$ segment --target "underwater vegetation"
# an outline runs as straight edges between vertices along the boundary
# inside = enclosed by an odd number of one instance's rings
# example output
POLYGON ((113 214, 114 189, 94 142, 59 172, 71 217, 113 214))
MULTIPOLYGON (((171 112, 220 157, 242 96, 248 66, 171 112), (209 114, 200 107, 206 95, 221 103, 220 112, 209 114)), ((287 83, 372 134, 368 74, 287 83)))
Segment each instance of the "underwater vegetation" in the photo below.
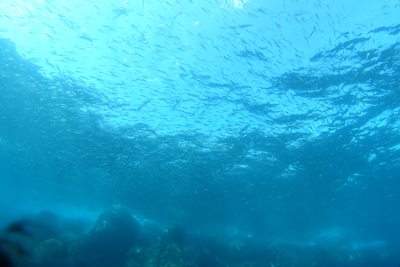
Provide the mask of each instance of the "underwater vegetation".
POLYGON ((317 244, 299 245, 281 241, 271 241, 255 240, 251 237, 229 237, 225 235, 194 234, 187 232, 185 226, 177 222, 172 222, 162 230, 149 223, 141 223, 126 209, 119 208, 106 211, 100 214, 94 224, 87 228, 77 220, 59 219, 56 214, 50 211, 42 211, 38 215, 22 219, 10 225, 2 232, 0 240, 0 267, 26 266, 30 267, 71 266, 84 267, 89 266, 104 267, 108 266, 135 267, 143 266, 148 267, 269 267, 297 267, 314 266, 318 267, 343 266, 354 267, 363 266, 398 266, 400 259, 393 250, 378 250, 367 246, 363 249, 350 247, 346 244, 337 242, 328 242, 317 244))

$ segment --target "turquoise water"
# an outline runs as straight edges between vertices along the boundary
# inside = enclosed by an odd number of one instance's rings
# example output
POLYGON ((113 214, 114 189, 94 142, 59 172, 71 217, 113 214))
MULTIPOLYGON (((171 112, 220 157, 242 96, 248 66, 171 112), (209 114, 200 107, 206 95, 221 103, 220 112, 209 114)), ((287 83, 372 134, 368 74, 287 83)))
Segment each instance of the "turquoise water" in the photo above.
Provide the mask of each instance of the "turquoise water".
POLYGON ((79 217, 92 223, 102 211, 115 207, 126 207, 142 221, 152 221, 162 225, 178 220, 188 231, 254 238, 258 240, 278 240, 301 245, 320 243, 329 240, 340 240, 358 250, 371 246, 389 246, 397 251, 400 244, 399 118, 400 4, 397 0, 378 1, 271 1, 243 0, 200 1, 188 0, 154 1, 6 1, 0 2, 0 206, 3 225, 27 213, 35 213, 47 209, 66 217, 79 217))

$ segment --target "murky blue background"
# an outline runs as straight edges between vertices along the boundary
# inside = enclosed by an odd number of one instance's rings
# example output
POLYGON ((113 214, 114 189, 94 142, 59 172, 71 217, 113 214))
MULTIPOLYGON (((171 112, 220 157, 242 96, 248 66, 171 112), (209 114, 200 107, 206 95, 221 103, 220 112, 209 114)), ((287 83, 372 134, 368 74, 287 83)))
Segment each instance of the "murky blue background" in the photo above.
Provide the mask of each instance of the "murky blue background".
POLYGON ((293 1, 229 0, 113 1, 4 1, 0 3, 0 212, 2 225, 26 213, 50 209, 60 214, 93 220, 105 209, 115 206, 126 206, 140 218, 166 224, 171 221, 181 221, 189 231, 209 232, 248 236, 263 240, 277 239, 297 243, 306 243, 335 238, 351 239, 354 244, 398 246, 400 231, 399 131, 400 83, 399 77, 400 45, 400 3, 396 0, 374 1, 293 1))

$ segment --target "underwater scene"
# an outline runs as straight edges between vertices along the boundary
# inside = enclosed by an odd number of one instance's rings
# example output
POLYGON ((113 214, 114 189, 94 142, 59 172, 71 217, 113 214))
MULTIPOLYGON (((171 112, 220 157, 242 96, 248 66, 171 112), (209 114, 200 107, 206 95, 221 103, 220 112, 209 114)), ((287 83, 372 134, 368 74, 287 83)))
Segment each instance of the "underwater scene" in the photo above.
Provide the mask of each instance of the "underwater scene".
POLYGON ((1 0, 0 9, 0 266, 137 267, 323 267, 400 266, 400 2, 395 0, 96 0, 1 0))

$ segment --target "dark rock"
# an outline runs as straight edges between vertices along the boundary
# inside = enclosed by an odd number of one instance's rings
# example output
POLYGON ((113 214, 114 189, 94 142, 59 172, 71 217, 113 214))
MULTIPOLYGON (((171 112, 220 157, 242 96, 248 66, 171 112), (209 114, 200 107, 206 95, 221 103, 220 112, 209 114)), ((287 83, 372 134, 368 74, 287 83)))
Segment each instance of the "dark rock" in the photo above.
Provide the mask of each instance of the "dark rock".
POLYGON ((175 243, 171 242, 163 245, 158 244, 147 250, 146 259, 144 266, 149 267, 187 267, 192 266, 186 262, 183 255, 181 248, 175 243))
POLYGON ((32 260, 33 266, 38 266, 42 267, 47 266, 58 266, 67 260, 68 256, 68 252, 66 248, 59 240, 54 239, 50 239, 39 243, 34 247, 32 256, 32 260))
POLYGON ((134 261, 140 264, 144 264, 143 263, 145 259, 146 254, 144 249, 138 246, 132 247, 129 251, 127 256, 129 260, 134 261))
POLYGON ((91 226, 89 224, 85 224, 82 220, 78 219, 62 219, 64 220, 59 220, 58 224, 58 228, 63 230, 61 231, 63 232, 68 231, 73 232, 79 234, 83 234, 85 230, 86 229, 91 226))
POLYGON ((30 230, 32 231, 33 237, 36 241, 40 242, 43 241, 57 237, 57 217, 55 213, 50 211, 41 211, 36 217, 30 226, 30 230))
POLYGON ((82 238, 82 245, 87 254, 91 255, 91 258, 95 258, 96 262, 91 264, 96 264, 99 266, 122 266, 126 260, 126 256, 130 248, 136 245, 140 228, 140 224, 133 218, 129 212, 123 209, 118 209, 105 212, 101 214, 95 224, 82 238))
POLYGON ((301 254, 297 261, 299 263, 301 263, 301 266, 308 266, 323 267, 346 266, 345 262, 340 262, 332 253, 325 248, 319 245, 315 245, 317 246, 311 246, 304 249, 301 254))
POLYGON ((161 244, 172 243, 174 243, 181 247, 183 246, 183 243, 185 238, 185 234, 186 230, 185 227, 177 223, 174 223, 165 229, 165 231, 161 233, 160 238, 161 244))
POLYGON ((146 249, 150 248, 152 246, 158 242, 160 233, 163 231, 145 224, 141 228, 138 239, 138 245, 143 248, 146 249))
POLYGON ((13 265, 11 258, 11 257, 8 252, 7 252, 4 250, 0 248, 0 266, 5 267, 12 267, 13 265))
POLYGON ((43 226, 46 227, 54 229, 57 227, 57 217, 55 213, 50 211, 41 211, 37 216, 37 222, 43 226))
POLYGON ((186 232, 185 227, 177 223, 174 223, 169 226, 161 233, 159 237, 158 242, 148 249, 146 251, 146 258, 143 266, 150 267, 189 267, 193 266, 185 260, 184 254, 182 248, 186 232))
POLYGON ((225 266, 220 260, 220 259, 213 255, 205 253, 203 253, 196 259, 195 264, 199 267, 221 267, 225 266))
POLYGON ((265 253, 266 251, 267 258, 269 262, 275 266, 280 266, 284 267, 295 266, 296 261, 298 258, 298 253, 299 248, 293 245, 285 243, 275 242, 271 242, 267 247, 265 253))
POLYGON ((170 243, 165 247, 164 247, 163 251, 159 251, 161 252, 159 256, 159 266, 168 267, 182 267, 186 266, 186 264, 183 258, 183 255, 181 250, 179 246, 175 243, 170 243))
POLYGON ((143 266, 134 260, 129 260, 125 263, 124 267, 140 267, 143 266))
POLYGON ((84 250, 82 247, 82 235, 80 235, 74 232, 69 231, 65 231, 59 236, 59 240, 65 245, 68 250, 70 258, 71 258, 75 261, 84 257, 84 253, 83 255, 84 250))

